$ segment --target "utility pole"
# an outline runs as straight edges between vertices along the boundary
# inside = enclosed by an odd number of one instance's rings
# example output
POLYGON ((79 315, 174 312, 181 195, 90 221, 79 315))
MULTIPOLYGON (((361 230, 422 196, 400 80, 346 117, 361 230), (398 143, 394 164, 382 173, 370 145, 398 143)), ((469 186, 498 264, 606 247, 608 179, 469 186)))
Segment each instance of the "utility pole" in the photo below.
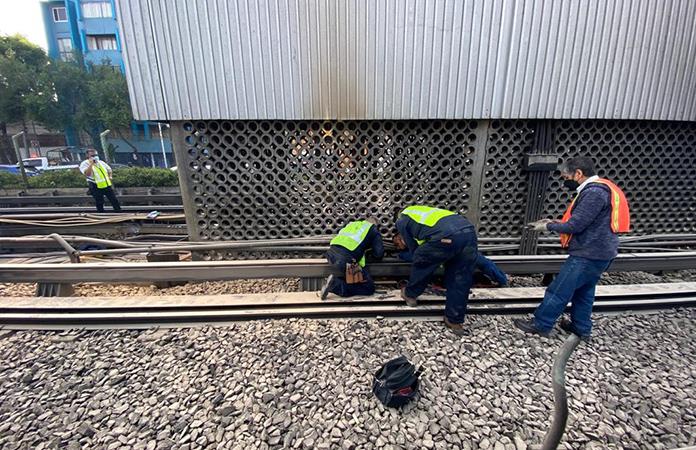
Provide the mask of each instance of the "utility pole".
POLYGON ((104 153, 105 159, 107 163, 111 163, 110 157, 108 152, 107 143, 107 136, 110 132, 110 129, 108 129, 100 133, 100 140, 102 148, 104 153))
MULTIPOLYGON (((168 162, 167 160, 165 148, 163 140, 162 125, 164 125, 160 122, 158 122, 159 134, 161 146, 162 156, 163 154, 164 165, 166 169, 168 166, 168 162)), ((169 125, 167 124, 163 124, 167 127, 169 127, 169 125)))
MULTIPOLYGON (((23 159, 20 149, 19 138, 27 134, 23 131, 12 136, 12 140, 14 147, 17 159, 18 159, 18 163, 25 188, 29 188, 27 176, 24 166, 23 159)), ((24 141, 26 142, 26 136, 24 141)))

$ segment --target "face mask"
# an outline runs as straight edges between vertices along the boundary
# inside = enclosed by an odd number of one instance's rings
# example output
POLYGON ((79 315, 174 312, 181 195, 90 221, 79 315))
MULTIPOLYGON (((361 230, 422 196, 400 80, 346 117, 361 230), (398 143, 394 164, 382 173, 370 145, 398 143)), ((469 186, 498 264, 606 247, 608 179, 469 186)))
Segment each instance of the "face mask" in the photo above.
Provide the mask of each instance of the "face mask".
POLYGON ((93 161, 97 162, 99 161, 99 157, 96 155, 92 157, 93 161))
POLYGON ((571 179, 567 179, 563 181, 563 184, 567 189, 572 191, 577 190, 580 184, 575 180, 571 179))

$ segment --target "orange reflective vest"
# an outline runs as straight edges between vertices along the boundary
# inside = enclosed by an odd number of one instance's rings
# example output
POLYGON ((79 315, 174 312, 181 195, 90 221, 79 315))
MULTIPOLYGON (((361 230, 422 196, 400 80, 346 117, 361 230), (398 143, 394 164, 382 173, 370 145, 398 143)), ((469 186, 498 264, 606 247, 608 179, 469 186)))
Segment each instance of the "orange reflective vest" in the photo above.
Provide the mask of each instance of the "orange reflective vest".
MULTIPOLYGON (((624 233, 630 231, 630 215, 628 202, 622 190, 615 184, 609 180, 600 178, 591 183, 599 183, 605 185, 610 189, 611 201, 611 228, 614 233, 624 233)), ((565 223, 569 221, 572 215, 572 211, 574 204, 578 197, 577 195, 569 205, 562 218, 561 222, 565 223)), ((569 246, 572 236, 571 234, 567 234, 561 233, 560 238, 561 247, 566 248, 569 246)))

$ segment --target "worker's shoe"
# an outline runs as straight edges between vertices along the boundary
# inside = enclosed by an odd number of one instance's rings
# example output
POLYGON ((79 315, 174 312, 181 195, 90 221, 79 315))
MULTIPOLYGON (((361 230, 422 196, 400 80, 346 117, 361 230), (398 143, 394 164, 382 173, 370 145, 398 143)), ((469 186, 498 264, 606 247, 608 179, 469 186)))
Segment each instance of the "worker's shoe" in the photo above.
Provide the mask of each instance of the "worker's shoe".
POLYGON ((545 332, 538 329, 535 324, 533 319, 514 319, 513 322, 516 327, 526 333, 532 334, 536 334, 545 337, 549 337, 551 332, 545 332))
POLYGON ((462 323, 454 323, 450 322, 445 316, 444 321, 445 326, 458 336, 466 336, 470 335, 470 331, 464 328, 462 323))
POLYGON ((407 288, 403 287, 401 289, 401 295, 402 299, 404 299, 406 303, 409 307, 416 307, 418 303, 416 298, 411 297, 407 296, 405 289, 407 288))
POLYGON ((324 285, 322 287, 320 293, 320 297, 322 301, 327 299, 328 295, 329 295, 331 286, 335 277, 336 276, 332 274, 327 277, 327 278, 324 285))
POLYGON ((562 318, 559 324, 560 328, 568 333, 571 333, 576 335, 585 342, 590 342, 592 336, 588 335, 583 335, 577 332, 571 320, 564 318, 562 318))

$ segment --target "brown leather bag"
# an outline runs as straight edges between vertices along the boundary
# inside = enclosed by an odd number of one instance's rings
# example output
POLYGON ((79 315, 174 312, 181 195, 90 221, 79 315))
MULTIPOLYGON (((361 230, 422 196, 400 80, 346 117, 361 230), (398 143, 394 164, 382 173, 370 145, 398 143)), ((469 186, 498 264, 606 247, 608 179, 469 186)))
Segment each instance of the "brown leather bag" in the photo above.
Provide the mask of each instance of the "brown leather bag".
POLYGON ((351 284, 363 283, 365 281, 363 274, 362 269, 358 263, 346 263, 346 271, 345 275, 346 283, 351 284))

